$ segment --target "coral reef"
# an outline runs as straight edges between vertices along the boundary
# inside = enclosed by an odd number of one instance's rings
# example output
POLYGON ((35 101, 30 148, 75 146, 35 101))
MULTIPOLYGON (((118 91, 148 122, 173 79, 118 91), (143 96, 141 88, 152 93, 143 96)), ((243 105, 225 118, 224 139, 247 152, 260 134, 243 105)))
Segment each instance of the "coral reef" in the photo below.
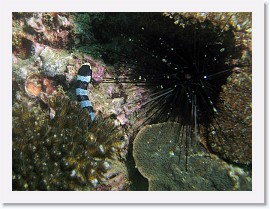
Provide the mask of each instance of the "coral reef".
MULTIPOLYGON (((156 32, 149 34, 164 35, 162 40, 157 44, 167 44, 175 32, 168 30, 166 24, 161 30, 159 21, 165 19, 181 29, 180 37, 196 38, 196 34, 201 35, 201 39, 219 37, 208 46, 217 49, 217 60, 222 61, 230 72, 220 87, 219 97, 215 99, 214 113, 209 126, 200 126, 200 134, 195 137, 200 142, 197 146, 183 142, 177 143, 173 138, 177 131, 183 137, 187 135, 182 129, 189 127, 188 123, 181 123, 182 130, 174 122, 169 130, 166 124, 153 125, 153 130, 147 125, 136 138, 133 151, 137 166, 140 172, 149 179, 149 190, 251 190, 251 125, 252 121, 251 114, 251 69, 252 39, 251 13, 158 13, 155 25, 150 23, 154 18, 145 18, 152 14, 108 13, 53 13, 13 13, 12 30, 12 42, 13 150, 13 190, 128 190, 135 187, 134 175, 130 173, 132 165, 126 158, 135 136, 152 112, 146 112, 143 106, 159 95, 151 95, 150 88, 155 87, 152 83, 145 83, 154 73, 147 77, 141 75, 145 66, 164 70, 168 57, 162 57, 161 62, 154 62, 148 66, 149 56, 134 47, 141 40, 154 46, 153 50, 145 48, 152 54, 168 56, 167 47, 163 45, 155 45, 155 39, 148 40, 145 35, 147 30, 156 32), (87 113, 81 109, 75 100, 75 83, 78 70, 84 62, 90 62, 93 72, 93 82, 88 87, 88 94, 98 119, 91 124, 87 113), (156 136, 152 135, 149 146, 142 140, 146 140, 143 132, 156 130, 156 136), (159 130, 167 130, 166 135, 171 136, 171 142, 165 140, 164 132, 159 130), (130 55, 141 55, 132 60, 126 57, 130 55), (208 177, 211 168, 215 175, 208 177), (226 52, 220 45, 226 44, 226 52), (192 35, 184 35, 188 30, 192 35), (219 58, 227 53, 228 57, 219 58), (202 31, 207 31, 208 37, 202 31), (240 114, 239 108, 244 111, 240 114)), ((158 106, 165 103, 161 99, 151 111, 156 112, 158 106)), ((198 50, 202 49, 205 43, 198 42, 198 50)), ((172 53, 176 53, 177 47, 169 47, 172 53)), ((154 122, 164 122, 159 115, 154 122)), ((205 117, 200 116, 202 122, 205 117)), ((159 85, 161 91, 163 85, 159 85)), ((168 76, 172 78, 173 73, 168 76)))
POLYGON ((209 129, 210 134, 209 134, 207 142, 211 150, 216 153, 221 157, 231 162, 242 164, 251 165, 252 161, 252 90, 252 77, 250 69, 235 69, 233 74, 228 78, 227 83, 223 88, 221 95, 221 101, 219 105, 220 109, 220 114, 219 112, 216 120, 221 121, 219 129, 213 127, 209 129))
POLYGON ((28 96, 33 97, 38 97, 41 93, 42 86, 41 85, 41 78, 40 76, 36 74, 32 74, 32 75, 28 77, 25 83, 25 90, 28 95, 28 96))
MULTIPOLYGON (((124 164, 127 151, 129 137, 119 125, 117 115, 110 117, 112 112, 120 114, 124 107, 118 106, 122 109, 115 111, 116 107, 110 106, 111 102, 118 94, 120 84, 112 84, 98 87, 104 76, 111 76, 106 65, 90 56, 74 50, 70 51, 63 48, 67 44, 61 39, 54 35, 61 30, 72 30, 72 25, 69 21, 68 14, 56 13, 13 13, 13 70, 12 74, 13 84, 13 190, 129 190, 129 183, 127 168, 124 164), (83 62, 90 62, 93 68, 93 79, 96 86, 89 87, 89 93, 96 106, 97 118, 94 122, 90 123, 87 113, 83 112, 75 100, 75 83, 78 70, 83 62), (114 90, 111 95, 106 91, 108 86, 114 90), (101 105, 108 104, 108 106, 101 105)), ((121 114, 121 119, 125 118, 121 114)))
POLYGON ((39 74, 30 74, 27 78, 25 84, 25 91, 29 97, 35 98, 40 97, 42 98, 47 97, 51 95, 56 92, 56 88, 51 80, 47 78, 43 77, 39 74))
POLYGON ((28 59, 34 53, 39 53, 40 47, 49 46, 55 48, 63 48, 67 49, 71 48, 73 42, 70 37, 72 33, 71 31, 72 25, 68 20, 69 14, 67 13, 13 13, 12 30, 12 51, 14 55, 21 59, 28 59))
POLYGON ((38 105, 32 106, 28 103, 21 101, 16 102, 13 107, 13 176, 13 190, 95 190, 99 187, 110 187, 109 179, 114 178, 113 184, 119 184, 119 189, 128 189, 128 183, 125 170, 119 166, 115 167, 115 164, 121 164, 119 160, 123 142, 123 133, 114 126, 109 119, 106 120, 101 117, 97 118, 94 122, 91 122, 88 113, 80 108, 77 102, 70 101, 67 97, 63 96, 59 97, 50 97, 49 103, 51 108, 55 108, 56 116, 51 120, 43 109, 38 105), (117 175, 121 172, 121 176, 117 175))
MULTIPOLYGON (((101 23, 100 22, 105 22, 105 17, 104 13, 91 13, 84 12, 80 13, 72 13, 70 19, 72 23, 72 25, 74 25, 72 32, 75 35, 71 36, 74 41, 74 45, 78 50, 86 53, 89 54, 95 58, 100 58, 103 50, 104 50, 102 46, 97 42, 95 35, 95 30, 107 32, 106 28, 107 28, 105 24, 102 28, 102 30, 98 29, 97 29, 96 25, 101 23)), ((107 19, 106 21, 111 21, 107 19)))
MULTIPOLYGON (((177 121, 184 125, 194 124, 195 138, 200 138, 201 142, 212 152, 227 161, 251 166, 251 128, 252 119, 251 88, 251 66, 252 40, 251 13, 172 13, 157 14, 131 14, 127 13, 115 14, 105 14, 106 18, 100 19, 94 27, 102 26, 106 22, 110 33, 105 33, 98 30, 93 30, 95 41, 99 41, 105 49, 101 57, 108 63, 112 63, 117 69, 119 74, 126 75, 128 79, 117 77, 113 80, 120 83, 130 82, 144 86, 142 93, 137 99, 138 108, 133 110, 138 110, 139 116, 143 120, 149 123, 157 123, 165 121, 177 121), (239 111, 239 107, 243 108, 244 114, 239 111), (189 75, 191 77, 185 77, 181 74, 189 75), (182 67, 182 71, 175 71, 182 67), (145 103, 148 107, 142 108, 145 103), (196 62, 197 68, 193 68, 196 62), (122 19, 126 20, 120 24, 122 19), (115 46, 113 51, 111 45, 115 46), (196 79, 203 77, 207 79, 196 79), (188 114, 193 111, 193 115, 188 114)), ((121 124, 127 123, 120 113, 117 118, 121 124)), ((116 101, 116 106, 124 105, 124 101, 120 99, 116 101)))
POLYGON ((218 111, 215 120, 216 122, 205 131, 204 138, 209 149, 227 161, 240 164, 251 165, 252 161, 252 79, 251 61, 252 47, 252 20, 251 13, 186 13, 182 14, 176 13, 165 13, 165 15, 175 20, 179 26, 184 27, 186 23, 181 20, 183 20, 182 15, 186 18, 190 18, 194 22, 199 21, 203 22, 210 20, 212 24, 216 25, 226 31, 233 27, 235 47, 241 47, 241 55, 231 61, 232 67, 232 73, 228 78, 225 85, 222 86, 222 88, 217 106, 218 111))
POLYGON ((40 54, 40 56, 44 73, 47 76, 53 77, 57 75, 64 75, 64 73, 66 70, 66 66, 67 66, 74 63, 73 60, 75 59, 70 54, 63 50, 55 50, 49 47, 45 47, 45 48, 40 54))
POLYGON ((185 127, 183 128, 177 123, 168 122, 159 124, 145 126, 137 135, 134 141, 134 146, 133 155, 135 160, 136 166, 143 176, 147 178, 149 182, 149 190, 159 191, 161 190, 192 191, 199 191, 206 190, 210 191, 215 190, 221 191, 236 190, 251 190, 251 173, 237 166, 230 165, 213 155, 209 153, 199 144, 193 146, 189 148, 187 158, 186 160, 185 158, 184 150, 186 146, 186 142, 190 141, 189 135, 186 135, 188 129, 185 127), (188 170, 186 170, 186 161, 187 159, 188 166, 188 170))

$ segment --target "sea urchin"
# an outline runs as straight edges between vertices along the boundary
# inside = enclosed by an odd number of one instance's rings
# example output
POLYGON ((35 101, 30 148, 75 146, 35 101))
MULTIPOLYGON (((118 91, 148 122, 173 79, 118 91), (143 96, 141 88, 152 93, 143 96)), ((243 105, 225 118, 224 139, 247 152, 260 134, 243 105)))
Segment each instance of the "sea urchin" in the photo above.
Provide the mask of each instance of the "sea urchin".
MULTIPOLYGON (((104 15, 106 20, 110 20, 107 24, 110 36, 105 35, 96 30, 95 35, 105 49, 102 56, 105 62, 112 63, 120 69, 127 68, 133 70, 123 71, 119 74, 125 75, 127 79, 121 80, 116 78, 112 81, 107 79, 107 82, 130 82, 135 84, 144 86, 147 90, 145 96, 137 102, 141 102, 143 109, 138 116, 145 118, 144 124, 150 123, 150 124, 170 121, 180 123, 186 134, 185 140, 179 135, 179 140, 193 141, 197 142, 204 127, 206 131, 210 128, 215 130, 220 129, 218 121, 215 118, 219 111, 217 104, 220 99, 219 97, 222 87, 226 82, 227 78, 231 75, 233 67, 231 61, 239 57, 240 48, 236 47, 233 28, 228 22, 232 16, 228 16, 225 20, 221 21, 223 26, 213 24, 211 21, 207 20, 202 21, 182 15, 177 15, 170 18, 159 13, 109 13, 104 15)), ((186 154, 190 143, 186 143, 186 154)))

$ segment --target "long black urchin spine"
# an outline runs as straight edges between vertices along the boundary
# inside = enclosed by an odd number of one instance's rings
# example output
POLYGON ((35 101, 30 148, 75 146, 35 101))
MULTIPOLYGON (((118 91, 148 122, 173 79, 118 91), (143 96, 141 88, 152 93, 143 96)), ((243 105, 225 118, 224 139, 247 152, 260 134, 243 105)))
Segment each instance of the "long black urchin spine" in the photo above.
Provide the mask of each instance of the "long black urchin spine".
POLYGON ((79 69, 77 77, 76 91, 77 101, 81 103, 81 107, 87 109, 91 118, 92 122, 93 121, 95 117, 93 107, 91 103, 87 94, 87 88, 92 79, 92 72, 91 67, 89 63, 84 63, 80 69, 79 69))
MULTIPOLYGON (((209 20, 202 22, 189 17, 184 13, 178 14, 174 17, 170 18, 160 13, 124 13, 117 15, 108 13, 106 19, 110 19, 114 25, 114 19, 122 27, 113 26, 108 37, 96 33, 95 37, 99 37, 102 43, 107 42, 108 50, 104 50, 103 59, 109 63, 113 63, 120 70, 116 74, 115 82, 124 83, 132 83, 144 87, 145 92, 133 104, 140 104, 140 111, 137 118, 143 118, 143 122, 140 124, 139 129, 146 124, 153 124, 167 122, 176 122, 180 124, 179 137, 179 144, 184 148, 186 155, 186 166, 189 149, 192 145, 201 142, 202 144, 209 140, 210 133, 223 133, 217 136, 219 142, 227 138, 220 126, 221 121, 217 120, 218 116, 222 114, 222 101, 220 97, 223 87, 227 82, 227 78, 233 73, 234 61, 238 59, 241 54, 241 48, 236 47, 235 36, 234 31, 229 21, 234 15, 226 16, 226 21, 222 27, 209 20), (122 74, 128 78, 121 80, 116 77, 122 74), (119 21, 125 17, 125 24, 119 21)), ((109 78, 108 83, 113 82, 109 78)))

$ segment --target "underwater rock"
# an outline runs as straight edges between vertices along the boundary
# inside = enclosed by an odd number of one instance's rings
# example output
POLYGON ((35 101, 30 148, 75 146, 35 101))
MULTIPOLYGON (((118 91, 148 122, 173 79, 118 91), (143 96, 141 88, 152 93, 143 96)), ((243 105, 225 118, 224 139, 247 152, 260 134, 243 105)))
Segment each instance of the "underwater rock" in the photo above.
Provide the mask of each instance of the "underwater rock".
MULTIPOLYGON (((57 91, 57 88, 51 80, 45 77, 44 77, 37 73, 31 73, 27 78, 25 82, 25 91, 27 95, 31 98, 38 98, 42 100, 45 104, 50 105, 48 104, 49 96, 50 98, 53 93, 56 96, 64 95, 64 93, 61 87, 59 85, 58 87, 59 91, 57 91)), ((18 91, 18 94, 20 94, 20 91, 18 91)))
POLYGON ((189 137, 185 134, 188 127, 182 127, 177 123, 168 122, 154 125, 148 125, 141 129, 134 141, 133 154, 137 168, 144 177, 148 179, 149 183, 149 190, 153 190, 158 191, 162 190, 189 191, 210 191, 215 190, 219 191, 236 190, 251 190, 251 174, 238 166, 228 164, 214 155, 207 153, 203 147, 199 144, 188 147, 188 152, 186 157, 185 155, 186 141, 190 141, 189 137), (187 161, 187 171, 186 168, 186 159, 187 161))
POLYGON ((54 86, 52 81, 47 78, 43 78, 43 85, 45 89, 46 95, 50 95, 54 93, 55 91, 56 93, 56 87, 54 86))
POLYGON ((71 22, 67 19, 67 17, 59 15, 60 14, 57 14, 57 18, 58 24, 61 28, 62 27, 66 28, 71 26, 71 22))
MULTIPOLYGON (((40 75, 44 78, 41 92, 49 95, 55 91, 56 84, 62 86, 66 94, 75 99, 74 89, 71 88, 82 62, 90 62, 93 68, 93 83, 88 86, 88 94, 97 113, 101 112, 119 128, 125 129, 126 137, 121 142, 119 156, 125 158, 128 147, 136 126, 135 121, 141 124, 145 121, 145 113, 140 118, 137 113, 143 112, 142 106, 149 98, 145 87, 127 83, 122 83, 120 78, 116 84, 114 78, 131 75, 135 72, 123 66, 115 68, 99 60, 104 53, 111 59, 115 56, 108 56, 108 50, 116 45, 104 46, 96 40, 96 36, 103 41, 112 37, 112 33, 108 32, 112 28, 123 27, 112 23, 113 19, 104 18, 105 13, 13 13, 12 31, 13 72, 12 76, 14 84, 21 86, 19 94, 14 91, 14 97, 20 97, 25 89, 25 83, 32 73, 40 75), (100 25, 103 21, 106 25, 106 30, 100 30, 100 25), (110 77, 109 83, 105 81, 110 77)), ((235 68, 235 72, 229 77, 227 85, 222 87, 221 100, 218 107, 221 114, 218 113, 216 118, 221 126, 219 132, 208 129, 208 136, 201 134, 200 138, 208 142, 204 143, 209 152, 213 152, 221 158, 226 161, 249 165, 251 161, 251 97, 247 98, 252 84, 248 81, 251 76, 251 72, 245 68, 239 70, 235 68), (245 110, 245 114, 240 115, 238 105, 245 110), (239 102, 237 95, 243 95, 239 102), (234 112, 233 119, 229 112, 234 112), (221 138, 220 133, 226 137, 221 138)), ((252 45, 251 13, 162 13, 167 16, 176 24, 183 28, 198 22, 206 26, 207 21, 225 31, 232 27, 235 43, 235 47, 239 45, 242 50, 242 56, 237 59, 230 60, 232 68, 239 66, 250 65, 252 45)), ((91 189, 102 190, 123 190, 128 189, 127 176, 124 167, 124 163, 116 162, 106 159, 97 164, 100 170, 113 167, 106 172, 102 174, 105 180, 91 177, 90 181, 92 185, 91 189)), ((43 121, 50 123, 58 118, 59 110, 50 102, 50 98, 38 97, 34 96, 36 99, 24 98, 26 103, 18 105, 27 107, 29 112, 24 109, 23 118, 32 114, 35 118, 39 113, 43 121), (47 107, 35 107, 40 102, 47 107)), ((30 181, 28 177, 24 176, 25 169, 20 173, 14 172, 14 181, 17 188, 30 190, 36 187, 24 183, 30 181)), ((71 132, 82 133, 78 122, 83 118, 75 117, 74 109, 67 113, 68 118, 73 111, 71 124, 75 124, 67 133, 71 132)), ((246 173, 242 169, 225 163, 223 164, 234 179, 238 177, 239 173, 246 173)), ((188 163, 188 169, 194 157, 196 165, 205 162, 198 160, 196 147, 188 151, 192 155, 188 163)), ((44 175, 44 179, 33 172, 33 183, 38 178, 44 185, 48 185, 52 178, 44 175)), ((70 177, 83 180, 85 176, 82 171, 74 171, 69 172, 70 177)), ((16 158, 23 157, 30 167, 28 173, 34 167, 42 167, 42 165, 31 164, 24 153, 16 158)), ((238 187, 236 183, 227 187, 230 189, 235 186, 235 190, 245 188, 241 183, 238 187)), ((105 149, 103 145, 97 147, 98 153, 103 153, 105 149)), ((88 137, 90 141, 98 139, 90 132, 88 137)), ((83 188, 79 186, 66 186, 69 190, 83 188)), ((15 142, 16 152, 20 151, 20 142, 15 142)), ((182 151, 182 164, 185 164, 185 151, 182 151)), ((39 89, 33 92, 27 95, 38 95, 39 89)), ((55 179, 59 178, 57 169, 55 168, 55 179)), ((64 183, 68 184, 65 176, 61 176, 64 183)), ((49 186, 56 190, 64 187, 49 186)), ((22 137, 21 144, 25 143, 26 138, 22 137)), ((247 188, 251 188, 250 182, 243 180, 248 184, 247 188)), ((178 163, 174 163, 173 167, 177 170, 178 163)), ((53 129, 52 133, 61 131, 59 129, 53 129)), ((210 164, 217 160, 206 161, 210 164)), ((46 165, 52 165, 44 159, 46 165)), ((222 185, 216 188, 228 188, 222 185)), ((38 124, 43 122, 33 119, 38 124)), ((180 168, 185 172, 185 166, 180 168)), ((152 181, 153 189, 156 183, 152 181)), ((41 139, 34 136, 36 141, 41 139)), ((42 129, 48 125, 41 125, 42 129)), ((60 166, 57 161, 55 166, 60 166)), ((172 151, 170 155, 176 154, 172 151)), ((32 83, 27 88, 31 88, 32 83)), ((168 184, 169 180, 164 183, 168 184)), ((29 138, 33 137, 29 134, 29 138)))
POLYGON ((216 120, 223 121, 218 125, 221 126, 217 129, 210 129, 210 133, 207 142, 211 150, 222 158, 235 163, 250 165, 252 164, 252 78, 251 69, 239 69, 241 68, 235 70, 233 74, 227 79, 227 84, 223 86, 221 94, 221 101, 219 105, 220 113, 217 114, 216 120))
POLYGON ((44 44, 40 44, 36 42, 34 44, 33 42, 34 49, 34 53, 35 57, 39 57, 40 53, 45 49, 45 45, 44 44))
POLYGON ((45 26, 43 24, 42 17, 42 13, 37 13, 32 16, 34 17, 29 18, 27 21, 27 25, 29 25, 34 30, 39 33, 44 32, 45 32, 45 26))
POLYGON ((217 104, 218 110, 214 123, 208 129, 204 136, 209 150, 225 160, 231 162, 248 165, 252 165, 252 74, 251 65, 252 43, 252 17, 251 13, 231 13, 199 12, 195 13, 164 13, 165 16, 168 16, 174 20, 179 26, 183 27, 191 22, 196 22, 196 20, 200 20, 202 22, 209 21, 213 24, 218 26, 226 31, 230 29, 229 26, 233 28, 235 47, 241 47, 241 53, 238 59, 232 59, 232 74, 227 79, 226 84, 222 86, 222 90, 220 94, 220 102, 217 104), (189 22, 184 22, 182 17, 189 19, 189 22))
POLYGON ((15 81, 16 79, 16 82, 20 82, 25 83, 26 79, 32 74, 39 74, 39 67, 38 67, 36 62, 34 58, 32 57, 31 57, 28 59, 23 60, 18 57, 14 56, 16 59, 16 63, 13 63, 12 66, 12 76, 15 81))
POLYGON ((222 29, 222 31, 229 31, 231 28, 233 32, 234 48, 239 48, 240 52, 238 56, 229 61, 230 64, 227 69, 233 73, 226 79, 226 84, 223 85, 219 97, 219 101, 217 104, 217 111, 212 123, 204 130, 203 139, 209 151, 214 153, 226 161, 251 166, 252 162, 252 79, 251 59, 252 49, 252 13, 238 13, 226 12, 222 13, 210 12, 202 12, 192 13, 164 13, 164 15, 172 19, 174 23, 184 28, 189 24, 195 24, 198 19, 201 23, 205 23, 208 21, 222 29))
POLYGON ((67 51, 63 50, 58 50, 51 48, 47 46, 40 54, 41 59, 42 59, 44 74, 47 76, 53 77, 56 75, 64 75, 65 69, 66 71, 66 67, 71 61, 72 63, 73 58, 67 51))
POLYGON ((101 184, 97 187, 97 191, 126 191, 131 189, 129 189, 130 185, 130 182, 128 176, 128 171, 126 166, 123 162, 117 161, 112 161, 112 168, 110 169, 105 173, 104 174, 104 178, 107 180, 103 183, 105 184, 101 184))
POLYGON ((20 57, 25 57, 23 51, 26 48, 27 51, 31 50, 31 42, 33 43, 37 42, 55 48, 70 48, 73 42, 72 38, 72 30, 73 26, 69 20, 69 13, 61 13, 54 12, 50 13, 13 13, 13 19, 12 23, 13 29, 13 43, 12 41, 13 48, 13 52, 16 52, 16 54, 20 54, 20 57), (28 45, 24 44, 29 41, 28 45))

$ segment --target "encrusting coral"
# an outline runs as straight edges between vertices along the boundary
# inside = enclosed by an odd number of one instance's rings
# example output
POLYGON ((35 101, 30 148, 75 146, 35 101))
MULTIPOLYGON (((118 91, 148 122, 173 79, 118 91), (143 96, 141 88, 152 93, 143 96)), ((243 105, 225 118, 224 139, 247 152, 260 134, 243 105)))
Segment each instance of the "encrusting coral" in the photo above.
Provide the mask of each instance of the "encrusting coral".
POLYGON ((191 140, 187 134, 187 129, 180 126, 180 124, 171 122, 169 122, 151 125, 148 125, 141 129, 134 141, 134 146, 133 155, 135 160, 136 166, 142 175, 148 179, 149 183, 149 190, 157 191, 161 190, 190 191, 209 191, 216 190, 220 191, 233 190, 251 190, 251 173, 239 167, 230 165, 213 155, 207 152, 200 144, 194 145, 188 148, 188 154, 186 159, 184 150, 186 143, 191 140), (186 171, 186 162, 188 164, 188 168, 186 171))

